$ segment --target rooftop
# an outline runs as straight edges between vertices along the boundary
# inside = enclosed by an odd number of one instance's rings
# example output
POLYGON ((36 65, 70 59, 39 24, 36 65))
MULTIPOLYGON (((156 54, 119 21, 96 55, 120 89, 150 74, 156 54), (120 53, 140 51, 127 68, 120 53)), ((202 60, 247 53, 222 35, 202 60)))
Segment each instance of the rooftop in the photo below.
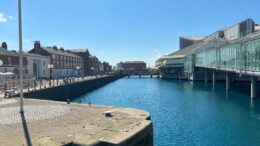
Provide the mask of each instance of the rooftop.
POLYGON ((143 61, 124 61, 126 62, 122 62, 125 63, 146 63, 143 61))
POLYGON ((193 40, 197 41, 202 40, 207 37, 203 36, 183 36, 180 38, 190 39, 188 40, 193 40))
POLYGON ((180 50, 174 52, 164 56, 158 59, 158 60, 171 59, 182 58, 193 53, 193 52, 201 47, 206 43, 202 42, 199 42, 197 43, 192 45, 184 48, 180 50))
POLYGON ((63 51, 60 49, 54 49, 54 47, 43 47, 41 48, 48 52, 52 54, 60 55, 73 57, 80 58, 80 57, 72 53, 67 52, 69 51, 63 50, 63 51))
POLYGON ((7 50, 1 47, 0 48, 0 54, 3 55, 14 56, 18 56, 17 53, 7 50))
POLYGON ((87 49, 70 49, 71 52, 76 52, 74 53, 83 52, 87 52, 89 50, 87 49))
POLYGON ((37 54, 32 53, 28 53, 24 52, 23 55, 25 56, 38 57, 45 58, 49 58, 49 56, 45 56, 37 54))

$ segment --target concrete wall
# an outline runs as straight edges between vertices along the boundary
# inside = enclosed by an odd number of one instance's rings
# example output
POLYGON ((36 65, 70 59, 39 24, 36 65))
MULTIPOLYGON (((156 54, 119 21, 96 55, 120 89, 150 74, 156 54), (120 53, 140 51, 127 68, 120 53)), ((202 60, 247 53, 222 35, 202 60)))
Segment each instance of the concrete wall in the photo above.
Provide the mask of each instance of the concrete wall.
POLYGON ((41 99, 52 100, 61 101, 65 101, 68 99, 72 99, 82 95, 88 92, 103 86, 120 78, 122 77, 120 76, 106 76, 108 77, 96 78, 98 79, 84 81, 61 86, 43 89, 41 90, 33 91, 26 93, 24 93, 24 97, 27 98, 41 99))
POLYGON ((99 141, 101 142, 91 145, 94 146, 153 146, 153 125, 151 121, 150 124, 144 128, 140 131, 139 131, 131 137, 122 141, 121 143, 117 144, 110 143, 103 141, 99 141))
MULTIPOLYGON (((145 127, 139 131, 137 132, 127 139, 122 140, 122 142, 118 143, 112 143, 105 141, 99 141, 94 143, 88 146, 153 146, 153 126, 152 122, 148 122, 150 123, 145 127)), ((70 143, 65 146, 83 146, 82 144, 74 143, 70 143)))

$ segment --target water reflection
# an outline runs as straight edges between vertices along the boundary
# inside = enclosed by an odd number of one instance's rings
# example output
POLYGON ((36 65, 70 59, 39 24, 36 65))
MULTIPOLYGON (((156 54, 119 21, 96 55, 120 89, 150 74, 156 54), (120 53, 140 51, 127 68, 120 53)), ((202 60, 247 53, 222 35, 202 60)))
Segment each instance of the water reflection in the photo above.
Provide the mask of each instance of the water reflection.
POLYGON ((237 84, 227 93, 224 82, 219 82, 214 85, 210 82, 205 85, 205 82, 199 82, 172 80, 167 80, 130 78, 131 79, 121 79, 106 86, 85 95, 74 101, 80 100, 84 103, 88 103, 118 106, 123 107, 130 107, 143 109, 148 111, 151 113, 154 124, 154 134, 155 146, 176 145, 258 145, 260 142, 260 130, 255 130, 260 128, 260 105, 259 100, 250 100, 250 96, 248 92, 248 86, 244 85, 240 86, 237 84))

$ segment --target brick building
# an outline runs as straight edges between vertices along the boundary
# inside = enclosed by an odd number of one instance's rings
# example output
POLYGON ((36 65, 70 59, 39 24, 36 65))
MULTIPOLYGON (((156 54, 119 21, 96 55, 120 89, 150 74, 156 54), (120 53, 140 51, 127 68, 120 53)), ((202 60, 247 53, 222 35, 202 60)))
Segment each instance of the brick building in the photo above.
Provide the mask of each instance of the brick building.
POLYGON ((98 75, 100 72, 100 66, 98 58, 95 56, 90 55, 90 63, 91 71, 91 75, 98 75))
POLYGON ((64 50, 64 48, 57 49, 59 48, 57 46, 49 47, 45 47, 41 46, 40 42, 38 41, 37 40, 34 44, 34 48, 28 53, 32 53, 39 54, 45 56, 49 56, 50 58, 50 65, 53 65, 53 68, 50 74, 54 78, 59 78, 77 76, 83 76, 84 73, 83 68, 83 60, 80 56, 76 55, 70 51, 68 50, 64 50))
POLYGON ((102 63, 103 65, 103 71, 104 73, 108 73, 112 71, 112 67, 111 64, 110 66, 108 62, 104 62, 102 63))
POLYGON ((126 62, 121 62, 121 66, 124 71, 131 71, 135 72, 142 71, 146 69, 146 63, 143 61, 124 61, 126 62))
POLYGON ((91 69, 92 65, 90 59, 90 54, 88 49, 70 49, 71 52, 79 56, 83 59, 83 66, 84 76, 88 76, 92 75, 92 71, 91 69))
MULTIPOLYGON (((0 66, 0 72, 10 72, 14 73, 18 75, 19 73, 19 64, 20 66, 19 54, 13 51, 9 51, 8 48, 7 43, 5 42, 3 42, 0 48, 0 60, 4 61, 3 62, 3 64, 4 65, 0 66)), ((24 74, 25 74, 29 71, 26 68, 27 64, 28 66, 28 61, 25 56, 24 58, 23 56, 23 64, 24 70, 24 74)))

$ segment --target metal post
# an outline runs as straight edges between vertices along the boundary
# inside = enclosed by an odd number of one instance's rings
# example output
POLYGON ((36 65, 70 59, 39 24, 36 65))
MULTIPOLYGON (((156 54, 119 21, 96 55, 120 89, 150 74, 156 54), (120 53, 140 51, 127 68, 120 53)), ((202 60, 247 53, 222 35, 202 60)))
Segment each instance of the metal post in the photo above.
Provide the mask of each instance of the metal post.
POLYGON ((205 70, 205 81, 206 85, 208 81, 208 72, 209 71, 205 70))
POLYGON ((251 77, 251 99, 257 98, 256 97, 256 77, 251 77))
POLYGON ((18 0, 18 9, 19 25, 19 52, 20 52, 19 54, 20 68, 19 67, 20 73, 19 72, 20 79, 20 113, 21 113, 25 112, 23 110, 23 62, 22 47, 22 25, 21 10, 21 0, 18 0))
POLYGON ((227 91, 230 90, 230 75, 227 71, 226 76, 226 89, 227 91))
POLYGON ((212 77, 212 82, 214 86, 216 82, 216 74, 215 70, 213 70, 212 77))

